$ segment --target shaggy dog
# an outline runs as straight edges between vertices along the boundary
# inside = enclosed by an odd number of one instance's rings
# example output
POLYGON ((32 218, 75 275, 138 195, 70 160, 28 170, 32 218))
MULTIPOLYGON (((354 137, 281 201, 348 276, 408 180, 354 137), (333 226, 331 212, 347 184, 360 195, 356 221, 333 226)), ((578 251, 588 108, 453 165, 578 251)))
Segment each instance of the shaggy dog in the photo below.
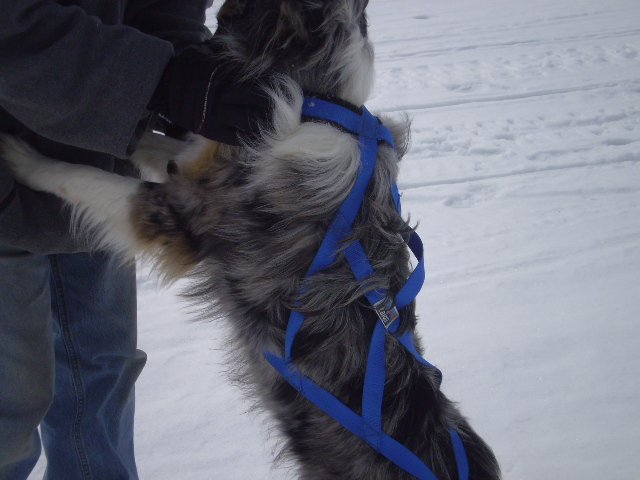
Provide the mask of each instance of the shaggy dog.
MULTIPOLYGON (((196 137, 185 142, 150 133, 130 160, 144 173, 152 172, 157 183, 118 176, 81 165, 73 165, 45 158, 17 139, 6 137, 2 148, 18 179, 34 188, 55 193, 70 203, 81 232, 90 232, 96 246, 152 258, 168 281, 186 275, 195 281, 187 294, 206 307, 208 315, 218 316, 230 322, 237 375, 274 419, 284 438, 284 455, 295 461, 300 479, 382 480, 415 478, 340 425, 294 389, 264 358, 263 351, 283 353, 286 327, 292 308, 307 316, 293 346, 292 357, 297 369, 356 412, 360 413, 368 347, 378 316, 363 299, 364 289, 381 288, 396 293, 410 274, 406 235, 409 227, 396 210, 390 189, 408 142, 408 121, 382 118, 394 137, 396 149, 381 143, 374 172, 351 235, 344 243, 360 241, 375 272, 364 285, 356 280, 340 249, 334 262, 305 281, 305 275, 338 208, 352 188, 361 166, 358 138, 330 123, 300 120, 304 91, 361 106, 370 94, 373 77, 373 49, 367 37, 366 0, 227 0, 218 13, 218 30, 213 40, 241 66, 246 77, 270 77, 269 91, 274 107, 273 126, 241 147, 233 147, 196 137), (177 165, 167 175, 167 163, 171 160, 177 165)), ((417 361, 398 341, 397 336, 417 325, 414 302, 400 310, 401 326, 396 335, 386 334, 386 381, 384 385, 382 425, 385 432, 413 452, 440 480, 459 478, 449 428, 455 429, 465 446, 471 480, 496 480, 501 476, 493 453, 439 388, 438 371, 417 361)))

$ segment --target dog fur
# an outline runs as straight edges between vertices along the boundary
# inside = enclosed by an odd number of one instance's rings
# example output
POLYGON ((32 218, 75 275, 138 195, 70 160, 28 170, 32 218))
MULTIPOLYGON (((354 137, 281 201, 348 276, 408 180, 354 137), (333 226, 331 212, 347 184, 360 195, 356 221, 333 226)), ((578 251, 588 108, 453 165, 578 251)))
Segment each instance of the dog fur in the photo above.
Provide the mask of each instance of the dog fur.
MULTIPOLYGON (((308 317, 293 346, 293 357, 298 369, 359 413, 368 347, 377 316, 363 299, 363 292, 341 252, 334 263, 311 278, 301 299, 298 294, 306 272, 333 217, 355 181, 361 164, 357 138, 326 123, 300 121, 303 91, 332 96, 357 105, 365 103, 373 83, 373 49, 367 37, 366 0, 227 0, 218 12, 218 30, 213 40, 242 67, 245 77, 270 78, 268 91, 274 106, 273 126, 242 147, 231 147, 195 136, 185 142, 150 133, 131 160, 155 182, 121 177, 86 166, 68 164, 44 157, 16 138, 4 137, 2 149, 17 178, 33 188, 57 194, 71 205, 80 234, 90 232, 95 246, 153 258, 166 280, 187 276, 194 280, 187 295, 204 307, 209 318, 224 318, 230 325, 235 375, 271 415, 284 438, 283 457, 293 459, 300 478, 308 480, 351 479, 384 480, 413 478, 345 429, 295 391, 263 358, 263 349, 282 354, 289 311, 294 306, 308 317), (177 173, 166 174, 168 161, 176 161, 177 173)), ((457 470, 448 430, 450 424, 460 434, 468 455, 471 480, 496 480, 501 476, 494 454, 440 390, 436 371, 419 363, 391 334, 386 342, 387 372, 383 405, 383 429, 422 459, 441 480, 457 479, 457 470)), ((409 227, 396 211, 389 187, 410 139, 407 120, 382 118, 392 133, 398 150, 381 145, 372 182, 353 228, 376 272, 366 288, 384 288, 396 293, 409 275, 409 253, 401 234, 409 227)), ((415 304, 403 308, 401 333, 416 326, 415 304)))

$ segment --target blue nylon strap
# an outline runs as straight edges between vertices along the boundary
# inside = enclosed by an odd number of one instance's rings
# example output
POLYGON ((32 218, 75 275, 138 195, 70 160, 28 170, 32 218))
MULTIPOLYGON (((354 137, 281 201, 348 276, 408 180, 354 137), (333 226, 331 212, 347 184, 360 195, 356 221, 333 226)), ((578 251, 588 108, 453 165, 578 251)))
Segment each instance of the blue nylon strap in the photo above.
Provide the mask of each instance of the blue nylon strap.
POLYGON ((398 309, 403 308, 413 301, 422 287, 425 279, 424 260, 424 250, 422 242, 420 238, 416 233, 412 233, 407 244, 418 260, 418 264, 403 287, 400 290, 396 296, 396 304, 398 309))
POLYGON ((386 331, 381 322, 377 322, 371 340, 364 383, 362 402, 362 416, 365 423, 371 427, 377 433, 378 437, 382 434, 382 405, 386 372, 385 342, 386 338, 386 331))
MULTIPOLYGON (((420 480, 438 480, 431 470, 412 452, 384 432, 382 428, 382 405, 386 372, 385 345, 388 331, 394 335, 397 331, 401 321, 377 322, 371 339, 363 388, 362 407, 362 416, 355 413, 329 392, 299 372, 291 360, 291 349, 296 336, 305 320, 305 316, 293 309, 286 330, 284 358, 265 350, 264 356, 295 389, 354 434, 358 436, 387 458, 420 480)), ((384 141, 393 146, 393 139, 389 130, 385 127, 363 106, 361 114, 321 99, 305 97, 302 115, 328 121, 339 125, 358 136, 361 156, 361 170, 351 191, 347 196, 333 220, 307 273, 307 278, 333 263, 343 241, 352 233, 352 225, 360 209, 374 170, 377 157, 378 141, 384 141)), ((374 271, 360 242, 356 240, 351 242, 343 251, 356 278, 366 291, 365 295, 373 307, 389 297, 387 290, 367 290, 366 280, 374 271)), ((407 244, 418 260, 418 264, 404 285, 396 295, 394 310, 403 308, 413 301, 421 288, 425 278, 422 242, 416 233, 411 233, 407 244)), ((458 469, 459 480, 468 480, 469 471, 466 453, 459 435, 451 427, 450 432, 458 469)), ((434 368, 416 350, 411 331, 407 330, 398 340, 419 361, 425 365, 434 368)), ((400 212, 400 196, 395 182, 391 192, 396 208, 400 212)), ((304 284, 299 294, 305 293, 304 284)))
POLYGON ((264 352, 265 357, 288 382, 292 386, 326 413, 332 417, 353 434, 361 438, 388 459, 415 477, 420 480, 438 480, 431 470, 418 457, 397 441, 382 431, 377 435, 371 436, 371 427, 367 425, 362 417, 354 412, 333 395, 300 373, 294 365, 286 360, 269 352, 264 352))
POLYGON ((454 450, 458 472, 458 480, 469 480, 469 469, 468 460, 464 446, 460 437, 457 431, 451 428, 449 430, 452 443, 454 450))
MULTIPOLYGON (((360 209, 367 188, 375 167, 377 147, 377 138, 373 136, 368 136, 361 140, 361 171, 352 189, 341 206, 338 213, 332 222, 308 271, 306 277, 310 276, 322 269, 327 267, 333 262, 336 253, 340 247, 339 242, 349 233, 343 229, 351 227, 360 209)), ((376 134, 380 131, 384 134, 386 127, 380 125, 377 119, 365 109, 363 116, 359 116, 350 110, 343 108, 337 110, 333 104, 333 116, 326 106, 331 104, 322 100, 305 98, 303 113, 311 111, 319 116, 324 114, 323 118, 331 116, 330 121, 335 121, 355 129, 356 132, 366 131, 371 134, 376 134)), ((291 358, 291 352, 293 341, 304 321, 304 316, 296 315, 290 319, 287 329, 285 343, 285 358, 291 358)))
POLYGON ((338 124, 359 137, 367 137, 374 138, 385 141, 394 147, 394 140, 389 130, 385 127, 363 106, 361 115, 345 107, 340 107, 333 103, 318 98, 306 97, 305 96, 301 115, 324 120, 338 124))
MULTIPOLYGON (((336 253, 340 247, 340 241, 347 235, 363 201, 364 195, 375 166, 375 158, 374 162, 363 160, 361 171, 356 182, 340 208, 338 213, 332 222, 308 271, 306 277, 309 277, 320 270, 329 266, 335 258, 336 253)), ((285 357, 290 358, 293 341, 305 319, 297 315, 288 325, 286 334, 285 347, 285 357)), ((363 159, 368 148, 377 146, 374 139, 369 139, 360 147, 363 154, 363 159)))
MULTIPOLYGON (((408 245, 418 260, 418 264, 396 296, 396 308, 402 309, 414 300, 421 289, 425 279, 423 245, 421 240, 417 234, 412 233, 409 240, 408 245)), ((344 250, 347 258, 356 278, 362 283, 365 278, 373 274, 374 272, 359 241, 354 241, 344 250)), ((387 291, 373 290, 365 294, 372 305, 384 299, 387 295, 387 291)), ((346 231, 349 231, 342 221, 337 221, 338 225, 346 231)))
POLYGON ((401 204, 399 191, 396 183, 394 182, 392 185, 392 194, 393 198, 396 208, 396 210, 400 213, 402 212, 401 208, 401 204))
POLYGON ((335 104, 318 98, 309 97, 305 97, 302 109, 302 115, 339 124, 347 130, 359 136, 363 133, 363 115, 357 113, 347 108, 336 108, 335 104))

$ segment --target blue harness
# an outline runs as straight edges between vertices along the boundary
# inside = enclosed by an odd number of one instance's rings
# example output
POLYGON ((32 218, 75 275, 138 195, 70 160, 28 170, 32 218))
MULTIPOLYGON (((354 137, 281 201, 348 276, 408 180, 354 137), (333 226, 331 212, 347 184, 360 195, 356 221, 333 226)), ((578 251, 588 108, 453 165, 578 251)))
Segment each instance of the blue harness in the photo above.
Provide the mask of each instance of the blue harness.
MULTIPOLYGON (((407 243, 419 262, 407 281, 397 294, 394 302, 389 292, 380 289, 368 291, 365 295, 379 316, 371 340, 362 396, 362 415, 357 414, 329 392, 301 373, 291 360, 292 345, 306 317, 293 309, 291 313, 286 332, 284 358, 266 350, 263 355, 295 389, 351 432, 362 439, 385 457, 415 477, 421 480, 439 480, 424 462, 403 445, 385 433, 382 428, 382 405, 386 372, 385 343, 387 334, 394 335, 399 327, 399 311, 415 299, 424 281, 423 244, 415 232, 410 235, 407 243)), ((350 108, 317 98, 305 97, 302 112, 303 117, 329 122, 357 136, 360 143, 362 167, 355 184, 336 214, 306 275, 306 279, 334 262, 342 240, 352 233, 352 225, 359 211, 375 167, 379 142, 386 142, 393 147, 394 143, 390 131, 363 106, 362 109, 350 108)), ((353 241, 343 250, 356 279, 363 284, 374 271, 360 242, 353 241)), ((469 472, 467 456, 459 434, 451 427, 450 434, 456 460, 459 480, 468 480, 469 472)), ((415 347, 411 331, 407 331, 396 339, 422 364, 435 368, 418 353, 415 347)), ((400 213, 400 200, 397 186, 393 182, 392 193, 396 207, 400 213)))

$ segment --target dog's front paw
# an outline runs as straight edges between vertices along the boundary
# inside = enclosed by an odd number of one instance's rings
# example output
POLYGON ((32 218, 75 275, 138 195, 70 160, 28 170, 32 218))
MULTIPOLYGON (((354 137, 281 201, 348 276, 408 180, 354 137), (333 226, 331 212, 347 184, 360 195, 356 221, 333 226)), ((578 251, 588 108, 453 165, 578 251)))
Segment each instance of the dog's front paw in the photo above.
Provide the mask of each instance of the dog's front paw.
POLYGON ((37 177, 44 174, 46 169, 55 162, 42 155, 34 149, 27 143, 22 140, 10 135, 0 135, 0 155, 7 165, 12 173, 15 180, 32 188, 39 190, 44 189, 37 177))

